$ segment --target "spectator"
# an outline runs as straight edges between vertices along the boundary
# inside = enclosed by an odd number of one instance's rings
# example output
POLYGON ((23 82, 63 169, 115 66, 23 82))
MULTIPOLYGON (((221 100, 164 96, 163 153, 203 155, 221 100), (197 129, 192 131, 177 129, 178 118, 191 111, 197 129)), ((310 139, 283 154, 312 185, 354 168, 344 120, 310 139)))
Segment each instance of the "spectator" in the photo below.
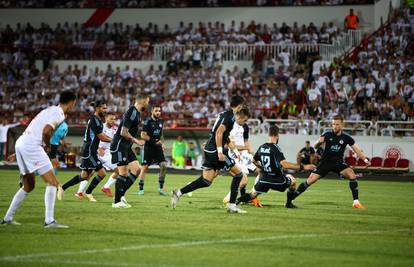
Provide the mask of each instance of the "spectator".
POLYGON ((188 145, 187 156, 191 161, 192 166, 193 168, 197 168, 201 167, 201 156, 199 150, 195 145, 194 142, 189 142, 188 145))
POLYGON ((314 164, 315 162, 315 152, 314 148, 310 145, 310 141, 306 141, 305 143, 305 147, 304 147, 298 152, 297 156, 297 160, 298 164, 314 164))
POLYGON ((349 15, 347 15, 344 22, 345 28, 347 30, 356 30, 358 28, 359 20, 358 16, 354 13, 354 9, 350 9, 350 11, 349 15))

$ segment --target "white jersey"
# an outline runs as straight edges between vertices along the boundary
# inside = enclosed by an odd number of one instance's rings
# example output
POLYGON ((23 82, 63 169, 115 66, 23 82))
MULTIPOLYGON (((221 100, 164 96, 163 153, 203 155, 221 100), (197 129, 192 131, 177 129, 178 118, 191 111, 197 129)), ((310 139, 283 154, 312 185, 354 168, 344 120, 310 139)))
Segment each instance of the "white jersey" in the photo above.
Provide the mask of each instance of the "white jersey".
MULTIPOLYGON (((242 126, 238 124, 235 122, 229 136, 230 140, 234 142, 236 146, 244 146, 245 144, 245 140, 249 139, 249 129, 247 125, 248 124, 246 124, 242 126)), ((236 162, 241 169, 243 173, 248 174, 249 174, 249 170, 253 172, 256 168, 254 164, 252 163, 253 161, 253 156, 246 150, 242 150, 240 154, 240 162, 234 152, 230 150, 230 154, 229 152, 230 157, 236 160, 236 162)))
POLYGON ((236 146, 242 146, 246 145, 244 143, 245 138, 244 134, 245 130, 244 126, 239 125, 237 122, 234 122, 234 124, 229 136, 231 141, 233 141, 234 142, 236 146))
MULTIPOLYGON (((112 139, 113 139, 114 136, 117 130, 117 127, 115 126, 111 127, 111 128, 107 126, 106 122, 103 126, 103 132, 104 134, 112 139)), ((99 146, 99 148, 101 148, 105 150, 105 153, 109 152, 110 147, 111 143, 110 142, 106 142, 100 141, 99 146)))
POLYGON ((36 145, 42 146, 43 142, 43 131, 46 125, 50 125, 55 129, 63 122, 65 118, 65 114, 60 106, 52 106, 43 110, 31 121, 29 125, 26 129, 21 137, 22 142, 31 144, 36 145))

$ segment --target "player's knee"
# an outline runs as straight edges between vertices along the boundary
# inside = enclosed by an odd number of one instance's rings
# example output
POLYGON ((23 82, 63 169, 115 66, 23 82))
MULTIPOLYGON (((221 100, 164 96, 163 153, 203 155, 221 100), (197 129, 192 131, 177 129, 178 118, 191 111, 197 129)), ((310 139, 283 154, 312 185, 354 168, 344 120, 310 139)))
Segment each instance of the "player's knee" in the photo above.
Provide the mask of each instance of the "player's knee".
POLYGON ((289 175, 285 175, 290 179, 291 183, 291 186, 296 186, 296 179, 293 175, 287 174, 289 175))
POLYGON ((104 178, 106 176, 106 172, 105 169, 102 168, 99 172, 98 170, 98 175, 102 178, 104 178))
POLYGON ((33 183, 25 183, 23 186, 23 190, 27 193, 29 193, 34 190, 35 186, 35 184, 33 183))

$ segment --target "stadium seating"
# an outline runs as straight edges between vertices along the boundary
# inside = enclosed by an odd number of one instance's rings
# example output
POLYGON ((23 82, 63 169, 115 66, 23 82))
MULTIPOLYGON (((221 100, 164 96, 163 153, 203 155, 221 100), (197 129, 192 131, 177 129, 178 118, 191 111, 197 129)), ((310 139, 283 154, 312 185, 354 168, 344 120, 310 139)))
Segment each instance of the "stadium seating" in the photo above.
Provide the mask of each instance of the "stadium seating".
POLYGON ((345 163, 350 166, 355 166, 357 162, 356 158, 352 156, 347 157, 345 159, 345 163))
POLYGON ((394 158, 387 158, 384 160, 383 167, 384 168, 395 168, 396 166, 396 159, 394 158))
POLYGON ((370 168, 373 169, 377 169, 382 167, 383 163, 383 159, 380 157, 373 157, 371 160, 371 164, 370 168))
POLYGON ((396 166, 395 170, 396 168, 396 170, 404 172, 408 172, 409 170, 409 160, 407 159, 401 158, 397 161, 396 166))

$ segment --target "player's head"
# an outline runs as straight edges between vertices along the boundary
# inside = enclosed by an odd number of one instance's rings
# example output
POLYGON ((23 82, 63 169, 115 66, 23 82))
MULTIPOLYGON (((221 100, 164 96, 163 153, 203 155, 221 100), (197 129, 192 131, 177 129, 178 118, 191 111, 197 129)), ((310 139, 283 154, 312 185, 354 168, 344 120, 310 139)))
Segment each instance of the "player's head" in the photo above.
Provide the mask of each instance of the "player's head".
POLYGON ((67 111, 71 109, 75 106, 77 98, 77 96, 73 91, 65 90, 60 94, 60 98, 59 101, 60 105, 63 105, 67 106, 66 112, 67 111))
POLYGON ((156 119, 159 119, 161 116, 161 106, 157 105, 153 105, 155 106, 152 106, 151 113, 152 117, 156 119))
POLYGON ((105 118, 107 111, 107 106, 105 102, 100 100, 93 103, 92 103, 94 107, 95 111, 96 114, 101 118, 105 118))
POLYGON ((135 98, 135 106, 140 108, 139 112, 140 111, 141 112, 145 111, 145 110, 149 104, 150 98, 148 94, 146 93, 138 93, 135 98))
POLYGON ((237 124, 242 125, 244 125, 250 117, 250 112, 247 106, 243 105, 236 111, 236 112, 235 116, 237 124))
POLYGON ((115 124, 116 118, 115 114, 111 113, 107 113, 105 117, 105 122, 108 126, 109 127, 113 127, 115 124))
POLYGON ((188 144, 190 148, 194 148, 195 145, 194 142, 189 142, 188 144))
POLYGON ((278 141, 279 135, 279 127, 277 125, 273 125, 271 126, 270 126, 268 134, 269 136, 270 142, 275 143, 279 142, 278 141))
POLYGON ((179 135, 177 138, 178 141, 182 142, 184 138, 182 137, 184 136, 179 135))
POLYGON ((340 115, 335 115, 332 120, 332 129, 335 134, 337 134, 342 130, 343 126, 343 117, 340 115))
POLYGON ((310 141, 306 141, 305 144, 306 148, 309 148, 310 146, 310 141))
POLYGON ((237 112, 242 106, 245 102, 244 98, 242 96, 236 95, 234 97, 233 95, 230 101, 230 107, 237 112))

